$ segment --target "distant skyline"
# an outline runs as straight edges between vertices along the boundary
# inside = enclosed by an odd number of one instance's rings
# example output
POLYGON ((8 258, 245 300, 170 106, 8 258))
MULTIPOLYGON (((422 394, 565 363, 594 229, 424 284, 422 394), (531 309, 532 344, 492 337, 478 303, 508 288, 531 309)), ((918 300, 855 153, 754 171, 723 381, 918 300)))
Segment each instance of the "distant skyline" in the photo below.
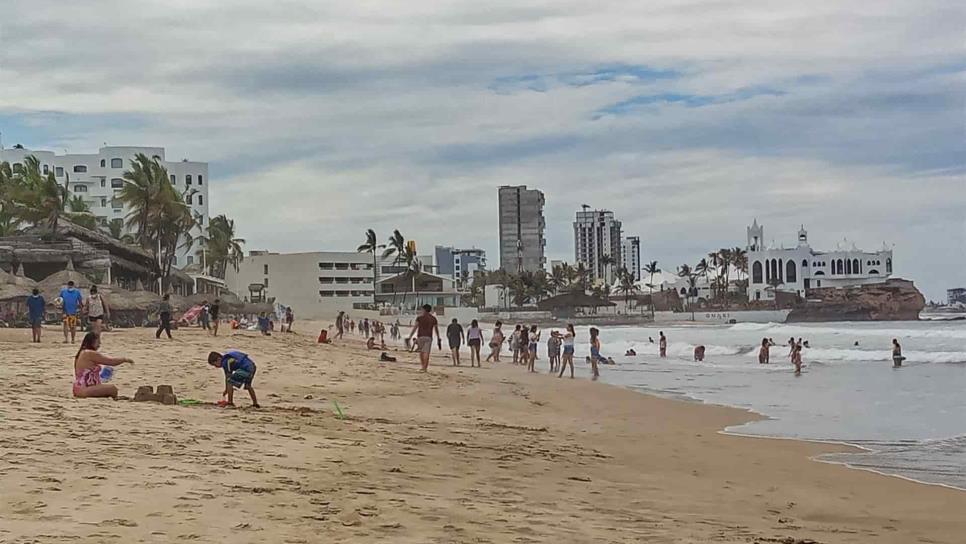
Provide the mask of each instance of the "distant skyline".
POLYGON ((0 126, 4 144, 82 153, 106 144, 165 146, 169 161, 184 157, 210 163, 212 213, 232 215, 248 248, 293 251, 356 248, 370 227, 384 240, 397 227, 426 253, 435 245, 478 246, 498 256, 497 186, 522 184, 545 191, 548 260, 573 260, 573 216, 582 204, 613 210, 628 236, 641 236, 642 262, 656 260, 668 271, 718 248, 744 245, 745 228, 755 217, 765 226, 767 239, 792 244, 803 222, 816 249, 832 249, 844 236, 866 250, 894 244, 897 275, 915 280, 928 299, 944 300, 946 288, 966 286, 966 139, 963 104, 966 58, 962 41, 966 7, 952 0, 888 0, 866 3, 731 0, 709 3, 679 0, 654 3, 503 0, 488 2, 289 2, 282 6, 261 2, 62 2, 7 0, 0 28, 0 126))

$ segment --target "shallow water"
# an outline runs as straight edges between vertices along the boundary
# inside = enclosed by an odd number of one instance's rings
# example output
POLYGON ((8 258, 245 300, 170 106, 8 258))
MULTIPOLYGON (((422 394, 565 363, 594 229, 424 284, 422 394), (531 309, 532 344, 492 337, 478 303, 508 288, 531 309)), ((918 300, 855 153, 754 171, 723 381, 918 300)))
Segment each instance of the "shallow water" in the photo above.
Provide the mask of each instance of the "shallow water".
MULTIPOLYGON (((602 367, 602 381, 674 397, 745 408, 766 415, 768 419, 728 429, 739 434, 843 442, 866 448, 865 453, 826 455, 824 460, 966 490, 966 321, 921 321, 917 322, 795 324, 740 324, 725 326, 609 327, 602 332, 603 352, 619 364, 602 367), (788 356, 788 337, 807 339, 811 347, 802 351, 805 368, 801 376, 794 376, 788 356), (756 354, 763 336, 774 339, 770 365, 760 365, 756 354), (898 337, 907 359, 902 368, 892 368, 890 339, 898 337), (659 360, 657 346, 648 342, 650 336, 657 342, 659 329, 669 337, 668 359, 659 360), (707 346, 704 363, 693 362, 693 347, 700 344, 707 346), (629 347, 637 351, 638 357, 623 357, 629 347)), ((582 358, 587 352, 587 327, 579 327, 577 354, 582 358)))

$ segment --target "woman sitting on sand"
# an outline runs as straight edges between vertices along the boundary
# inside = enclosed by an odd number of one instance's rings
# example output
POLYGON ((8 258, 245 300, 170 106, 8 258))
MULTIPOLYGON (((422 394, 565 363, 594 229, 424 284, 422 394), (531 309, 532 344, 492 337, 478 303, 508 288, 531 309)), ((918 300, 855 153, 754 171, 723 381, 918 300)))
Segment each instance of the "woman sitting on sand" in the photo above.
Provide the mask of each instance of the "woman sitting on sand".
POLYGON ((99 335, 89 331, 83 338, 79 351, 75 357, 74 366, 75 379, 73 385, 73 395, 77 398, 110 397, 116 399, 118 392, 116 386, 109 384, 102 384, 100 374, 103 366, 116 366, 126 363, 133 365, 134 361, 128 358, 112 358, 99 353, 100 341, 99 335))

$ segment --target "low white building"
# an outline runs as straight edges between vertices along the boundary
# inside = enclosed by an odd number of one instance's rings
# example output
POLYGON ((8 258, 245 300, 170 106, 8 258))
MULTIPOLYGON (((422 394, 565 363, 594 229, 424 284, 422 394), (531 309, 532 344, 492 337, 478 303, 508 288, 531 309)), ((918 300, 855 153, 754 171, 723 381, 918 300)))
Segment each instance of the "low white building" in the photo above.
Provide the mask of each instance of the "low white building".
POLYGON ((747 230, 747 252, 749 271, 748 300, 774 300, 776 290, 793 293, 805 297, 809 289, 824 287, 845 287, 883 282, 893 274, 893 255, 890 249, 884 248, 877 252, 864 252, 847 242, 841 243, 834 251, 817 251, 809 246, 807 232, 803 225, 798 234, 798 243, 794 248, 776 247, 767 247, 764 242, 764 228, 755 221, 747 230))
MULTIPOLYGON (((330 318, 340 311, 375 307, 377 290, 373 286, 373 257, 369 253, 329 251, 294 253, 276 253, 265 251, 253 251, 240 262, 237 272, 230 266, 226 272, 226 282, 229 289, 242 297, 257 293, 292 308, 299 317, 313 319, 330 318)), ((393 258, 384 259, 378 256, 376 262, 379 267, 378 278, 380 284, 406 270, 393 262, 393 258)), ((413 303, 413 294, 406 299, 401 295, 381 297, 400 305, 413 303)), ((421 262, 432 265, 432 256, 420 257, 421 262)), ((454 297, 445 297, 444 304, 453 304, 454 297)), ((381 285, 380 292, 388 289, 381 285)), ((450 281, 449 286, 455 292, 450 281)))
MULTIPOLYGON (((168 172, 172 184, 179 192, 192 191, 190 198, 191 209, 202 218, 203 225, 207 225, 209 218, 209 185, 208 164, 204 162, 165 160, 165 148, 159 147, 106 146, 91 154, 57 154, 51 151, 20 148, 0 149, 0 162, 9 162, 14 169, 21 168, 27 157, 34 156, 39 160, 42 174, 54 173, 56 179, 62 184, 67 180, 70 195, 83 197, 94 216, 106 223, 116 219, 126 219, 129 210, 115 198, 124 184, 123 173, 130 169, 135 156, 140 153, 149 157, 158 156, 168 172)), ((194 263, 200 245, 194 244, 179 250, 174 266, 183 267, 194 263)), ((200 228, 194 235, 202 234, 200 228)))

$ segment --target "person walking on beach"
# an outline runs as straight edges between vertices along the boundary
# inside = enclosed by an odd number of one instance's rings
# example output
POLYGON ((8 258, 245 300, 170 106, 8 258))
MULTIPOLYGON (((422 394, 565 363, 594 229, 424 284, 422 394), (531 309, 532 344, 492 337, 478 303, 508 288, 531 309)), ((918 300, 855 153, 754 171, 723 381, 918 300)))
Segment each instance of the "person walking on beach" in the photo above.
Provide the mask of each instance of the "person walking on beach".
POLYGON ((894 338, 892 341, 892 356, 894 367, 901 367, 902 363, 905 359, 902 354, 902 349, 897 339, 894 338))
POLYGON ((416 319, 412 330, 409 336, 411 338, 415 337, 417 346, 420 354, 421 372, 427 372, 429 364, 434 331, 436 336, 438 348, 441 349, 442 341, 439 331, 437 318, 432 315, 432 306, 428 304, 422 306, 420 314, 416 319))
POLYGON ((98 291, 97 285, 90 287, 90 294, 84 305, 92 331, 99 336, 106 320, 110 318, 110 309, 108 303, 98 291))
POLYGON ((492 332, 489 345, 491 349, 491 353, 487 357, 487 362, 500 363, 500 354, 502 349, 502 345, 505 340, 505 336, 502 330, 502 321, 497 321, 492 332))
POLYGON ((210 331, 210 306, 206 298, 202 303, 201 308, 199 315, 199 323, 202 329, 206 331, 210 331))
POLYGON ((770 350, 770 343, 767 338, 763 338, 759 352, 758 356, 760 364, 769 364, 770 350))
POLYGON ((462 326, 458 323, 458 319, 454 318, 451 323, 447 328, 447 337, 453 363, 454 366, 460 366, 460 348, 464 338, 464 332, 462 326))
POLYGON ((480 351, 484 340, 482 330, 479 325, 478 321, 473 319, 466 335, 467 341, 471 354, 471 366, 481 367, 481 356, 480 351))
POLYGON ((252 383, 257 369, 255 362, 245 353, 235 350, 231 350, 223 354, 213 351, 209 353, 208 364, 213 367, 222 369, 225 376, 225 386, 222 401, 217 404, 221 406, 234 406, 233 395, 235 388, 244 388, 248 391, 254 408, 260 408, 252 383))
POLYGON ((112 358, 99 353, 100 341, 100 336, 92 332, 87 332, 84 337, 74 360, 74 381, 72 385, 72 393, 75 398, 102 398, 109 397, 117 400, 118 388, 111 384, 102 384, 101 373, 103 366, 118 366, 125 363, 133 365, 134 361, 129 358, 112 358))
POLYGON ((159 326, 156 332, 156 338, 160 339, 162 331, 166 333, 168 339, 172 339, 171 331, 172 311, 169 294, 165 294, 162 298, 159 307, 159 326))
POLYGON ((601 345, 599 337, 599 329, 592 327, 590 330, 590 361, 592 368, 592 379, 596 381, 599 377, 598 361, 602 361, 606 362, 606 360, 601 354, 601 345))
POLYGON ((794 353, 796 344, 795 341, 794 337, 790 337, 788 342, 789 348, 789 352, 788 357, 791 359, 794 353))
POLYGON ((563 353, 558 378, 562 378, 568 364, 570 369, 571 378, 574 379, 574 369, 573 360, 575 348, 575 331, 572 324, 567 324, 563 339, 563 353))
POLYGON ((41 343, 42 326, 46 310, 46 302, 44 298, 40 293, 39 288, 33 288, 31 296, 27 300, 28 316, 32 330, 32 343, 41 343))
POLYGON ((220 299, 216 298, 212 304, 209 309, 210 316, 212 323, 211 334, 217 338, 219 330, 220 312, 220 299))
POLYGON ((662 359, 667 357, 667 339, 662 330, 659 333, 659 355, 662 359))
POLYGON ((345 315, 344 311, 339 311, 335 322, 336 328, 336 332, 335 339, 342 339, 344 334, 345 322, 345 315))
POLYGON ((62 302, 63 320, 64 344, 68 343, 68 337, 70 343, 75 343, 76 332, 79 321, 78 315, 82 304, 82 295, 80 291, 76 289, 73 281, 68 281, 65 288, 61 289, 59 296, 62 302))

